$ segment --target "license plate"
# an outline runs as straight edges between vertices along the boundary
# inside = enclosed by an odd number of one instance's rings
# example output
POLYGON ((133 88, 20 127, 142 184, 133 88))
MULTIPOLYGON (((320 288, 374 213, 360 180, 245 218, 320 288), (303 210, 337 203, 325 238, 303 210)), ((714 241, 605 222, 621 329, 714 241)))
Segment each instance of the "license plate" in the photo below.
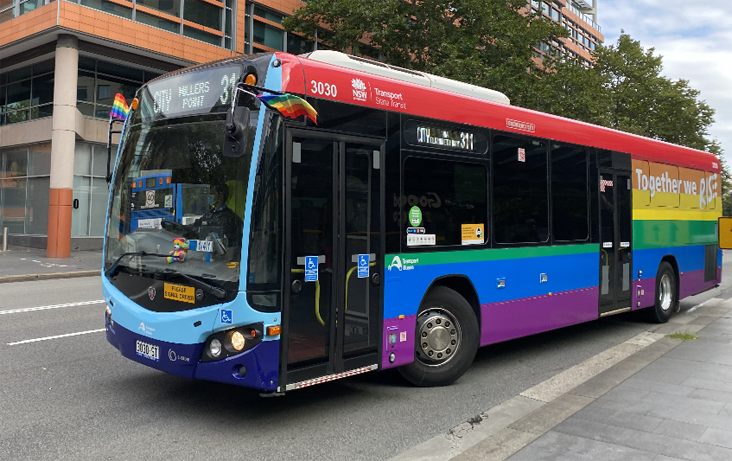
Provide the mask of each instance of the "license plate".
POLYGON ((164 286, 164 298, 172 300, 190 303, 195 303, 195 288, 180 285, 165 283, 164 286))
POLYGON ((159 361, 159 346, 143 342, 138 340, 136 343, 136 354, 138 355, 154 361, 159 361))

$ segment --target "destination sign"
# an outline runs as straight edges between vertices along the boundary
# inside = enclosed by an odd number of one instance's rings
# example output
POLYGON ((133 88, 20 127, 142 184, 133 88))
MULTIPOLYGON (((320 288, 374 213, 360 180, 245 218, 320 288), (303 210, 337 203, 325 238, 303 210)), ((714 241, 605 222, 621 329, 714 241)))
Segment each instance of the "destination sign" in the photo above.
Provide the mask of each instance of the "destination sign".
POLYGON ((488 143, 486 135, 478 130, 474 131, 459 129, 459 127, 450 127, 414 120, 410 120, 405 123, 404 130, 404 138, 407 143, 413 146, 427 146, 439 149, 455 150, 472 153, 483 154, 487 152, 488 143))
POLYGON ((191 72, 156 81, 148 85, 149 94, 152 98, 152 107, 146 107, 152 110, 154 118, 165 117, 177 117, 199 113, 218 112, 223 111, 231 102, 235 87, 241 72, 241 65, 229 65, 191 72))
POLYGON ((469 150, 474 150, 475 144, 475 134, 456 130, 450 130, 433 127, 417 126, 417 142, 424 144, 469 150))

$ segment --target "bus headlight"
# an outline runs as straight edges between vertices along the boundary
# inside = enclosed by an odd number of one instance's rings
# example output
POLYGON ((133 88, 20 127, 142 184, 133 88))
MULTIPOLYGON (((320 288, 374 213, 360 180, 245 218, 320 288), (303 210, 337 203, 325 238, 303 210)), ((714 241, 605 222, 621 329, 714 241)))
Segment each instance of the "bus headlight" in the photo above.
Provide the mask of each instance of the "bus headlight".
POLYGON ((243 350, 246 342, 244 337, 241 332, 235 331, 231 334, 230 341, 232 348, 238 352, 243 350))
POLYGON ((221 354, 222 350, 221 346, 221 342, 217 339, 214 338, 209 344, 209 353, 212 358, 218 358, 221 354))
POLYGON ((213 333, 206 340, 200 358, 201 362, 219 361, 244 352, 254 347, 262 341, 263 337, 263 329, 264 325, 261 323, 252 324, 233 328, 213 333))

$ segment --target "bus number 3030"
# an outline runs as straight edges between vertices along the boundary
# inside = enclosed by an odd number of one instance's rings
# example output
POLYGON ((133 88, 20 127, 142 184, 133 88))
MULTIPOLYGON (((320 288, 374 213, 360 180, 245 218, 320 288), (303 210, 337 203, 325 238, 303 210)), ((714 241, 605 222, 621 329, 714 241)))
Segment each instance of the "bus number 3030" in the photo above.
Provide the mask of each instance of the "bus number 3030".
POLYGON ((310 81, 312 86, 311 91, 313 94, 320 95, 335 97, 337 96, 337 87, 334 85, 313 80, 310 81))

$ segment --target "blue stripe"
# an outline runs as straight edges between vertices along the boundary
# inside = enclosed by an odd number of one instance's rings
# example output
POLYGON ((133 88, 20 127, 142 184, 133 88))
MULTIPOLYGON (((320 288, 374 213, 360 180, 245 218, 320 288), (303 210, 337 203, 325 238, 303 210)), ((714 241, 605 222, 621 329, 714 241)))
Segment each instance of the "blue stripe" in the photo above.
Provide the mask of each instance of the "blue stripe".
MULTIPOLYGON (((599 254, 589 253, 503 260, 429 265, 413 264, 414 269, 400 271, 395 268, 385 270, 385 287, 384 318, 393 318, 402 315, 412 315, 417 313, 422 297, 434 279, 444 276, 458 274, 467 276, 475 288, 481 304, 525 298, 597 286, 599 279, 599 254), (498 283, 499 279, 505 280, 505 287, 499 288, 498 283), (540 280, 541 274, 546 274, 547 280, 543 284, 540 280)), ((420 254, 404 255, 404 259, 418 259, 420 254)))

